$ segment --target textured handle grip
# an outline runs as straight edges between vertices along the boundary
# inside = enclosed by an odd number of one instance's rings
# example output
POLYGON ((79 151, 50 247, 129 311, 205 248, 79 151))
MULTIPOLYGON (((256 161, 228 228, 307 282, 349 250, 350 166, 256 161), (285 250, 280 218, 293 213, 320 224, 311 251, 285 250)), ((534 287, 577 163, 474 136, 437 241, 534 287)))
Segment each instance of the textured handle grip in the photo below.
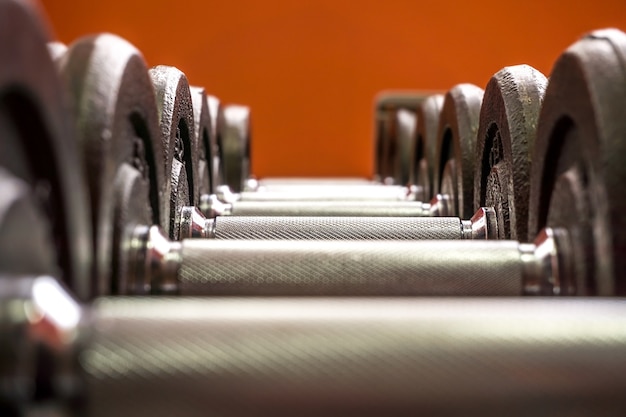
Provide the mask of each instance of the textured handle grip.
POLYGON ((288 191, 270 191, 244 192, 240 193, 240 201, 329 201, 347 201, 374 200, 397 201, 407 200, 408 188, 399 186, 383 186, 376 185, 372 186, 342 187, 321 187, 305 188, 288 191))
POLYGON ((233 299, 220 297, 199 299, 105 299, 96 305, 93 345, 81 355, 81 362, 87 374, 87 391, 91 417, 248 416, 504 416, 548 415, 553 416, 621 416, 626 408, 626 304, 623 300, 511 299, 233 299))
POLYGON ((307 239, 330 240, 444 240, 462 239, 462 229, 460 219, 451 217, 430 218, 358 217, 234 217, 227 216, 215 218, 215 239, 239 239, 294 240, 307 239))
POLYGON ((424 210, 422 202, 407 202, 363 201, 359 202, 319 201, 298 202, 293 201, 256 202, 254 201, 239 201, 232 204, 231 212, 233 216, 320 216, 357 217, 422 217, 429 216, 429 210, 424 210))
POLYGON ((515 296, 522 294, 522 266, 517 241, 415 241, 411 242, 393 241, 251 241, 190 239, 182 242, 182 262, 179 272, 179 291, 183 295, 332 295, 406 296, 411 295, 457 295, 476 296, 480 295, 515 296))

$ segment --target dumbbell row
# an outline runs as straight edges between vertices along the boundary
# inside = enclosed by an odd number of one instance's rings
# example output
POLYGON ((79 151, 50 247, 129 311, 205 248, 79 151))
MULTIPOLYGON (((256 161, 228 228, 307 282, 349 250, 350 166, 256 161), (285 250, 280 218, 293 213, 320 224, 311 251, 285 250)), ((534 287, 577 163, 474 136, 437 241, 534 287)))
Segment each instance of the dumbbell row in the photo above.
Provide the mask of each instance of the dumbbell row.
MULTIPOLYGON (((169 217, 151 211, 154 197, 162 201, 141 172, 143 148, 134 140, 131 155, 112 174, 110 154, 80 152, 92 158, 79 158, 60 89, 33 10, 16 0, 0 0, 0 139, 7 152, 0 152, 2 190, 0 228, 0 309, 0 373, 0 412, 9 415, 57 414, 96 415, 314 414, 331 415, 359 414, 526 415, 540 408, 558 414, 620 415, 624 407, 624 300, 345 299, 107 298, 83 308, 76 305, 56 282, 61 277, 76 294, 94 294, 86 285, 92 252, 102 265, 129 265, 114 259, 132 257, 143 249, 165 250, 163 270, 153 262, 135 264, 157 269, 154 275, 120 269, 112 288, 115 293, 181 290, 181 281, 169 281, 170 273, 217 280, 228 289, 222 278, 243 279, 252 295, 262 286, 242 275, 226 275, 207 270, 186 275, 184 264, 197 256, 177 256, 177 250, 197 251, 198 270, 210 268, 204 248, 211 240, 172 242, 166 238, 142 246, 139 231, 158 232, 158 219, 171 225, 169 217), (96 227, 87 228, 90 205, 84 201, 81 160, 92 171, 91 180, 108 192, 99 195, 90 187, 91 201, 108 202, 118 224, 104 222, 114 216, 94 216, 96 227), (99 249, 90 250, 92 229, 99 249), (140 277, 126 288, 123 280, 140 277)), ((618 256, 624 246, 622 189, 625 121, 620 117, 626 92, 623 35, 613 32, 597 32, 575 45, 556 64, 547 95, 544 120, 538 130, 553 139, 536 141, 541 186, 530 190, 539 210, 530 212, 529 230, 545 230, 541 246, 512 241, 484 242, 451 241, 399 242, 392 254, 415 268, 434 285, 465 277, 479 279, 491 289, 493 284, 545 294, 623 294, 624 260, 618 256), (410 244, 434 260, 416 263, 410 244), (508 265, 501 269, 486 267, 491 260, 508 265), (464 260, 450 250, 461 249, 464 260), (442 253, 452 260, 443 264, 442 253)), ((336 247, 342 262, 360 261, 341 252, 341 242, 265 242, 253 248, 250 242, 229 241, 212 253, 229 269, 240 266, 236 250, 250 250, 253 257, 274 244, 284 247, 282 268, 258 275, 278 282, 295 264, 286 260, 289 252, 300 253, 306 275, 324 285, 338 286, 308 270, 326 262, 325 255, 307 253, 303 246, 336 247)), ((81 102, 108 128, 90 133, 120 146, 116 133, 130 126, 109 123, 107 111, 96 112, 95 97, 85 93, 81 102)), ((124 62, 124 53, 103 61, 98 49, 106 40, 101 38, 83 50, 99 64, 124 62)), ((119 78, 113 77, 97 98, 118 104, 119 78)), ((385 284, 370 270, 362 272, 370 281, 356 291, 385 284)), ((131 137, 144 134, 144 126, 131 114, 130 120, 131 137)), ((357 243, 364 258, 376 255, 366 241, 357 243)), ((107 65, 98 66, 105 74, 88 72, 90 82, 106 76, 107 65)), ((184 184, 189 167, 179 164, 177 178, 184 184)), ((283 294, 299 288, 288 275, 283 294)), ((81 77, 69 78, 71 87, 80 90, 81 77)), ((392 285, 407 285, 401 276, 392 285)), ((415 278, 410 284, 427 286, 415 278)), ((365 267, 377 266, 362 258, 365 267)))
MULTIPOLYGON (((133 223, 148 226, 157 218, 161 219, 162 216, 155 216, 155 212, 161 208, 158 204, 154 204, 155 195, 160 194, 153 189, 162 189, 164 186, 149 184, 147 191, 145 182, 147 182, 144 177, 140 175, 132 169, 122 163, 119 168, 118 174, 116 174, 116 188, 119 188, 116 192, 115 188, 112 192, 117 193, 121 193, 121 197, 117 198, 121 202, 115 211, 131 216, 131 218, 118 218, 114 223, 119 230, 116 238, 114 232, 113 242, 113 251, 119 251, 126 246, 125 242, 132 230, 130 227, 133 223), (142 211, 141 206, 147 206, 150 202, 152 205, 152 218, 146 213, 133 219, 132 216, 142 211), (143 199, 143 203, 140 201, 143 199), (119 183, 119 187, 117 185, 119 183)), ((195 170, 191 167, 184 164, 191 165, 188 161, 184 161, 186 157, 184 151, 184 147, 194 147, 190 144, 185 145, 183 140, 172 133, 176 130, 180 130, 180 120, 176 120, 172 118, 165 120, 162 117, 161 124, 161 130, 165 133, 164 148, 171 152, 178 152, 178 159, 172 157, 172 166, 176 166, 177 173, 172 173, 170 178, 171 182, 165 180, 167 191, 167 184, 177 191, 165 195, 171 195, 170 199, 170 203, 175 202, 169 207, 176 213, 183 210, 182 200, 184 204, 188 204, 197 199, 195 197, 185 194, 187 192, 191 194, 193 186, 186 190, 185 185, 190 183, 185 180, 185 176, 192 177, 195 170), (180 191, 176 188, 182 184, 180 191), (183 149, 177 149, 176 146, 181 147, 182 145, 183 149), (174 147, 169 143, 175 143, 174 147), (178 198, 182 196, 184 198, 178 198)), ((131 57, 127 62, 134 62, 138 61, 134 51, 126 44, 110 36, 105 36, 101 38, 97 38, 97 43, 94 38, 81 41, 76 46, 72 47, 66 54, 67 58, 61 58, 62 68, 65 68, 69 75, 73 73, 68 69, 72 67, 70 64, 75 61, 77 66, 82 69, 82 66, 87 66, 87 72, 91 71, 89 66, 91 61, 82 61, 78 58, 82 57, 80 53, 82 45, 93 45, 94 43, 99 47, 101 44, 106 46, 103 51, 97 51, 105 56, 107 52, 112 51, 119 52, 119 49, 126 49, 131 57), (63 60, 69 62, 63 66, 63 60), (72 53, 76 54, 77 58, 73 58, 72 53), (110 45, 112 42, 113 46, 110 45)), ((153 70, 153 78, 158 78, 162 84, 165 83, 161 90, 178 90, 186 85, 183 74, 176 70, 160 68, 153 70), (175 82, 168 84, 166 83, 169 76, 175 82)), ((473 102, 476 102, 476 96, 482 94, 474 88, 462 85, 455 89, 449 93, 449 97, 461 97, 456 100, 452 100, 452 104, 447 106, 444 101, 444 110, 451 113, 456 114, 455 109, 461 107, 461 104, 468 101, 468 97, 472 97, 473 102)), ((458 143, 461 143, 460 148, 471 146, 462 144, 466 142, 471 144, 473 141, 470 136, 471 131, 464 130, 459 128, 468 117, 466 115, 461 117, 454 117, 451 124, 455 126, 458 133, 452 137, 466 137, 470 138, 464 141, 459 138, 458 143)), ((447 159, 445 166, 448 167, 443 169, 442 178, 446 177, 451 178, 452 173, 444 174, 451 170, 451 166, 457 166, 461 167, 465 165, 463 152, 459 151, 461 154, 461 158, 453 159, 447 159), (458 164, 454 161, 460 161, 458 164)), ((178 229, 176 222, 181 222, 177 215, 171 216, 165 215, 165 224, 169 226, 170 236, 177 237, 178 229)), ((104 166, 109 163, 105 160, 112 156, 106 154, 102 155, 95 155, 94 160, 99 158, 105 161, 97 161, 95 165, 90 166, 88 171, 91 171, 93 177, 100 172, 94 169, 101 165, 104 166)), ((173 110, 177 110, 180 114, 181 109, 177 109, 176 102, 184 102, 185 100, 177 98, 176 94, 172 93, 170 98, 163 103, 171 103, 173 109, 171 113, 174 114, 173 110)), ((96 200, 104 201, 104 206, 111 203, 104 199, 105 195, 98 195, 98 187, 93 187, 91 195, 96 194, 96 200)), ((119 270, 113 274, 122 279, 126 267, 120 263, 115 267, 119 270)), ((113 93, 114 96, 128 94, 125 90, 120 87, 119 91, 113 93)), ((125 69, 136 77, 141 77, 140 71, 133 71, 125 69)), ((472 177, 468 174, 462 177, 460 183, 468 182, 467 176, 472 177)), ((94 132, 87 132, 87 138, 90 135, 98 136, 96 128, 94 132)), ((459 234, 459 222, 452 228, 459 234)), ((500 178, 496 178, 491 181, 495 184, 502 182, 500 178)), ((452 185, 450 195, 458 194, 458 189, 456 192, 452 185)), ((128 258, 127 254, 118 255, 118 259, 128 258)), ((134 83, 133 88, 137 89, 141 83, 134 83)), ((302 230, 294 228, 295 232, 302 234, 302 230)), ((96 242, 98 247, 100 236, 97 236, 96 242)), ((152 139, 150 145, 154 146, 156 142, 152 139)), ((103 81, 111 82, 106 77, 103 81)), ((99 233, 96 227, 95 234, 98 235, 99 233)), ((154 166, 158 167, 159 163, 154 163, 154 166)), ((575 223, 566 226, 571 227, 577 223, 575 223)), ((234 129, 241 132, 242 128, 234 129)), ((441 184, 447 183, 443 179, 441 184)), ((354 227, 354 223, 347 222, 354 227)), ((461 204, 457 207, 460 211, 461 204)), ((162 113, 170 114, 170 111, 162 113)), ((140 155, 140 159, 146 157, 140 155)), ((148 177, 153 178, 152 173, 148 177)), ((466 206, 465 201, 461 205, 466 206)), ((98 68, 100 72, 103 68, 98 68)), ((118 52, 117 57, 121 56, 118 52)), ((479 183, 484 182, 480 179, 479 183)), ((113 101, 117 103, 118 99, 113 101)), ((489 175, 488 177, 486 181, 489 181, 489 175)), ((447 182, 453 182, 451 179, 447 182)), ((110 243, 104 241, 107 245, 110 243)), ((120 284, 111 284, 117 286, 120 284)), ((185 116, 189 119, 189 115, 185 116)), ((465 171, 469 171, 466 167, 465 171)), ((307 221, 305 219, 299 221, 307 221)), ((410 253, 409 249, 406 253, 410 253)), ((83 120, 83 117, 78 118, 83 120)), ((532 124, 532 119, 529 123, 532 124)), ((189 132, 186 133, 189 137, 189 132)), ((165 175, 166 179, 169 176, 165 175)), ((548 189, 548 194, 551 193, 548 189)), ((165 204, 166 208, 169 205, 165 204)), ((491 175, 491 171, 488 173, 491 175)), ((442 184, 442 190, 444 188, 442 184)), ((501 222, 504 224, 507 222, 501 222)), ((149 241, 147 244, 150 245, 149 241)), ((101 114, 101 112, 96 113, 101 114)))

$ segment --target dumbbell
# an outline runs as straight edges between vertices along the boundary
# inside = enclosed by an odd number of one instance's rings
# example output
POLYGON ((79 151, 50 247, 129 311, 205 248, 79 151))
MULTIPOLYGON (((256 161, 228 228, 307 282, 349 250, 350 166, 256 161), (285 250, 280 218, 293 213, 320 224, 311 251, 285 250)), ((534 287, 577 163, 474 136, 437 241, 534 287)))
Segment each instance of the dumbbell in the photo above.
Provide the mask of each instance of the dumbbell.
MULTIPOLYGON (((467 284, 462 293, 519 294, 523 292, 556 294, 585 293, 586 289, 580 286, 578 276, 582 276, 570 254, 580 249, 569 249, 576 245, 563 230, 578 229, 578 224, 559 224, 560 227, 539 235, 540 228, 552 226, 547 222, 530 232, 528 236, 540 236, 540 244, 533 246, 515 242, 503 243, 449 242, 434 244, 430 242, 414 242, 392 246, 394 251, 381 251, 381 245, 374 242, 367 242, 333 245, 323 242, 280 243, 276 242, 195 242, 169 243, 161 237, 148 222, 122 223, 128 242, 113 248, 124 252, 118 259, 129 260, 128 266, 119 266, 120 270, 131 272, 117 275, 128 279, 113 286, 116 292, 145 292, 148 288, 157 292, 177 291, 184 293, 190 288, 193 293, 228 294, 258 291, 263 294, 306 294, 312 292, 316 294, 429 294, 454 293, 446 283, 451 283, 463 270, 467 284), (495 280, 508 271, 514 271, 514 288, 501 281, 483 286, 486 278, 495 280), (445 247, 452 253, 457 252, 456 263, 441 254, 445 247), (300 268, 294 267, 293 256, 303 260, 300 268), (388 271, 391 278, 385 285, 383 278, 388 271), (468 264, 477 267, 469 272, 464 270, 468 264), (550 268, 543 269, 546 259, 550 260, 550 268), (419 281, 426 277, 428 288, 419 281), (507 286, 507 290, 497 289, 499 284, 507 286), (431 285, 439 279, 442 287, 431 285), (566 282, 554 282, 558 276, 566 282), (363 277, 362 282, 351 277, 363 277), (553 251, 545 247, 559 247, 553 251)), ((142 183, 137 181, 131 184, 137 191, 118 191, 124 195, 139 197, 142 183)), ((551 201, 551 190, 543 190, 542 201, 551 201)), ((543 141, 554 140, 548 133, 543 141)), ((558 101, 550 106, 561 107, 558 101)), ((562 204, 553 200, 550 205, 562 204)), ((608 281, 614 278, 610 271, 608 281)), ((459 168, 468 169, 463 163, 459 168)))
POLYGON ((435 414, 445 416, 472 415, 527 415, 548 409, 551 415, 620 415, 626 405, 626 302, 622 299, 506 299, 254 298, 164 298, 112 297, 100 299, 88 307, 82 307, 50 276, 0 277, 0 309, 0 324, 10 337, 0 338, 0 365, 5 383, 0 387, 0 404, 8 415, 32 413, 41 410, 84 416, 201 416, 209 414, 236 416, 267 415, 398 415, 435 414))

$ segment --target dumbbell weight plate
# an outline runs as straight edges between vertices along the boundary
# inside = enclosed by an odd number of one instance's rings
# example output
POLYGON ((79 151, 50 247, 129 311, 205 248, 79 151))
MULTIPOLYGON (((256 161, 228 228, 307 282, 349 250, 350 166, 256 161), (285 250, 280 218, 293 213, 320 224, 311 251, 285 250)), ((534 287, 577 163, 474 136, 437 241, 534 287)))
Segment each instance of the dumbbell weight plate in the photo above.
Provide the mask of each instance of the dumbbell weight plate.
POLYGON ((471 84, 459 84, 446 93, 441 114, 437 137, 436 158, 436 165, 434 169, 434 194, 448 194, 453 202, 451 215, 467 218, 474 212, 473 201, 475 145, 478 128, 480 110, 484 91, 480 88, 471 84))
MULTIPOLYGON (((409 184, 410 168, 411 163, 412 151, 415 145, 416 131, 416 116, 415 111, 411 111, 406 109, 399 109, 395 114, 396 131, 395 143, 394 178, 394 184, 404 185, 409 184)), ((418 196, 417 199, 422 199, 424 196, 418 196)))
POLYGON ((195 134, 193 106, 189 85, 185 75, 179 69, 163 65, 152 68, 149 72, 155 89, 164 154, 164 166, 166 178, 171 183, 169 187, 170 193, 167 197, 170 203, 163 208, 170 220, 169 224, 165 229, 169 234, 170 238, 177 239, 177 223, 179 219, 178 213, 182 207, 195 205, 199 204, 198 175, 198 142, 195 134))
POLYGON ((220 146, 222 158, 221 161, 223 167, 224 179, 224 184, 228 186, 232 192, 239 193, 245 188, 245 183, 250 175, 250 157, 251 135, 250 128, 251 120, 250 109, 245 106, 231 104, 231 105, 222 106, 218 115, 219 119, 218 123, 219 135, 221 141, 220 146))
POLYGON ((519 65, 502 69, 493 76, 486 87, 481 109, 475 156, 474 191, 474 207, 493 207, 498 217, 498 232, 501 239, 525 240, 527 236, 528 216, 528 201, 531 166, 531 155, 535 139, 538 118, 547 82, 545 76, 528 65, 519 65))
MULTIPOLYGON (((47 47, 48 37, 43 29, 44 25, 33 6, 27 2, 12 0, 1 0, 0 5, 0 103, 0 167, 27 185, 37 201, 38 209, 46 218, 44 224, 49 224, 51 234, 54 238, 54 250, 58 266, 64 273, 64 279, 82 301, 88 299, 91 293, 90 270, 92 252, 88 205, 81 168, 74 144, 73 120, 68 116, 68 107, 58 75, 47 47)), ((29 234, 31 230, 25 229, 21 233, 29 234)))
POLYGON ((82 38, 72 44, 61 62, 61 72, 73 100, 79 142, 85 164, 92 206, 96 251, 96 295, 125 291, 126 285, 119 284, 129 276, 124 260, 128 234, 134 224, 170 224, 161 204, 166 195, 163 167, 163 152, 154 92, 144 59, 135 48, 123 39, 113 35, 104 34, 82 38))
POLYGON ((193 106, 194 124, 194 135, 197 139, 198 153, 198 163, 197 167, 198 177, 198 201, 204 195, 214 194, 217 180, 214 176, 213 162, 219 156, 213 153, 217 150, 216 138, 213 132, 212 121, 212 117, 209 111, 209 106, 207 96, 203 87, 190 87, 191 97, 193 106))
POLYGON ((626 294, 626 232, 626 195, 624 188, 626 181, 626 119, 623 114, 626 101, 626 35, 622 32, 612 29, 593 32, 571 46, 558 59, 552 72, 540 116, 532 163, 529 215, 529 237, 545 226, 560 226, 568 229, 571 240, 574 277, 571 284, 579 294, 600 295, 626 294))
POLYGON ((410 184, 416 184, 422 191, 422 195, 418 196, 418 200, 423 201, 429 201, 433 196, 433 171, 435 164, 435 157, 437 138, 437 133, 444 96, 440 94, 436 94, 428 97, 418 107, 416 113, 417 123, 415 144, 412 153, 410 172, 410 184))

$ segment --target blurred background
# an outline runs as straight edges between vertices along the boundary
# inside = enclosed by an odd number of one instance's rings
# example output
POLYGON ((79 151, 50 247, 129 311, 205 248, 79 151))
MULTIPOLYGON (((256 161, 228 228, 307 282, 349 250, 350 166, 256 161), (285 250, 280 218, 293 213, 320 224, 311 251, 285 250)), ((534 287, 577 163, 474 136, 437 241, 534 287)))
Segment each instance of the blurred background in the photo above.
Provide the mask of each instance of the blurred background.
POLYGON ((184 71, 193 85, 201 85, 223 101, 251 105, 253 112, 252 170, 258 176, 371 176, 373 168, 373 98, 383 89, 412 89, 445 90, 460 82, 472 82, 484 88, 491 75, 504 66, 527 63, 548 75, 556 58, 569 45, 589 30, 611 26, 626 30, 626 0, 564 1, 499 1, 323 0, 253 0, 219 1, 193 0, 176 2, 169 0, 41 0, 55 38, 68 44, 82 35, 107 31, 123 36, 141 50, 150 66, 161 64, 173 65, 184 71))

